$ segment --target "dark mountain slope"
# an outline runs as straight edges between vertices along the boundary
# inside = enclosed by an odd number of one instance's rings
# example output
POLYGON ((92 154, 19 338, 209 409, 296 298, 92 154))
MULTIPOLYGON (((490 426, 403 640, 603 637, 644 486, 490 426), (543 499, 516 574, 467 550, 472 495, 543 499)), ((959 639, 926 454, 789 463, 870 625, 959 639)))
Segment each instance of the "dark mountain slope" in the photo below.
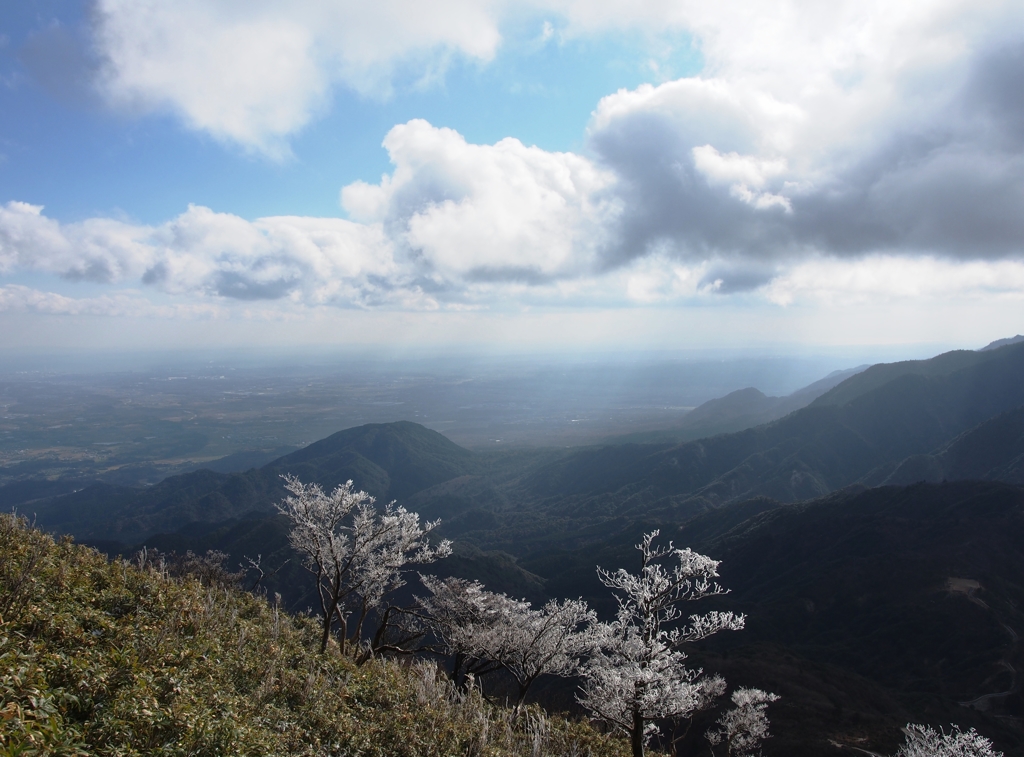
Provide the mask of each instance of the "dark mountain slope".
POLYGON ((222 473, 231 473, 240 472, 257 467, 261 467, 291 452, 295 451, 296 447, 280 447, 269 450, 249 450, 234 453, 218 459, 207 462, 196 467, 222 473))
POLYGON ((382 499, 403 499, 418 491, 450 479, 476 471, 478 467, 473 453, 457 445, 439 433, 412 422, 401 421, 387 424, 371 424, 344 430, 268 464, 261 470, 275 474, 293 473, 306 481, 316 481, 326 488, 332 488, 350 479, 359 487, 382 499))
POLYGON ((915 375, 931 378, 950 375, 961 370, 981 367, 993 360, 997 361, 1007 359, 1011 354, 1024 348, 1020 343, 1011 340, 1008 344, 977 351, 959 350, 944 353, 930 359, 876 364, 848 379, 816 399, 812 404, 819 405, 840 405, 881 386, 900 376, 915 375))
MULTIPOLYGON (((767 754, 828 754, 830 740, 890 755, 901 738, 899 728, 909 721, 976 726, 1008 754, 1024 755, 1024 701, 1014 671, 1024 670, 1024 648, 1017 641, 1024 628, 1024 488, 991 482, 958 482, 872 489, 853 487, 816 500, 786 506, 763 499, 728 505, 680 525, 661 524, 663 538, 721 559, 721 580, 731 593, 699 608, 741 610, 749 615, 745 631, 720 635, 694 652, 694 663, 725 674, 732 683, 765 687, 784 696, 771 717, 775 738, 765 746, 767 754)), ((634 542, 657 521, 629 523, 602 543, 525 562, 524 567, 546 578, 548 591, 563 596, 582 596, 609 614, 613 609, 609 592, 598 584, 594 567, 637 569, 634 542)))
POLYGON ((887 484, 908 484, 920 481, 938 482, 948 480, 984 479, 1024 484, 1024 407, 1019 407, 990 419, 962 434, 934 454, 912 456, 903 461, 886 479, 887 484))
MULTIPOLYGON (((245 558, 260 556, 263 568, 269 576, 260 585, 272 596, 276 591, 282 595, 284 606, 296 612, 317 606, 315 583, 302 564, 303 557, 291 548, 288 538, 290 523, 283 515, 253 513, 248 516, 217 523, 192 523, 172 533, 155 534, 145 540, 145 547, 166 552, 205 554, 210 549, 227 554, 226 564, 230 567, 247 564, 245 558)), ((542 603, 547 597, 542 579, 520 567, 510 555, 496 551, 483 551, 471 544, 456 543, 453 555, 429 566, 426 572, 443 577, 453 576, 483 581, 490 589, 542 603)), ((110 552, 133 556, 142 546, 109 545, 99 542, 92 545, 98 547, 115 547, 110 552)), ((409 584, 403 591, 407 598, 423 591, 412 572, 409 584)))
POLYGON ((950 353, 895 370, 877 371, 865 385, 863 378, 872 368, 840 384, 829 402, 818 401, 771 424, 670 447, 651 445, 594 448, 578 451, 537 470, 523 480, 523 497, 561 512, 582 512, 684 519, 727 502, 763 496, 790 502, 822 495, 848 485, 914 454, 928 454, 987 418, 1024 403, 1024 345, 1015 345, 987 353, 979 363, 978 353, 950 353))
MULTIPOLYGON (((735 646, 770 645, 815 663, 833 665, 874 682, 922 721, 977 723, 1011 753, 1022 753, 1024 733, 1013 721, 1024 709, 1014 670, 1024 669, 1024 651, 1016 640, 1024 630, 1024 489, 996 483, 965 482, 843 492, 815 502, 770 509, 700 547, 722 561, 722 579, 733 591, 727 605, 750 614, 746 632, 724 643, 735 646)), ((685 527, 679 539, 687 542, 685 527)))
POLYGON ((240 474, 222 474, 203 470, 172 477, 145 489, 118 487, 107 484, 96 484, 74 493, 36 504, 33 508, 39 526, 53 532, 71 534, 82 540, 114 540, 131 543, 150 533, 175 529, 192 521, 220 521, 254 509, 265 509, 268 498, 283 490, 275 479, 254 469, 240 474))
POLYGON ((990 419, 948 445, 938 456, 948 479, 986 479, 1018 484, 1024 484, 1024 406, 990 419))
POLYGON ((87 540, 114 540, 131 545, 154 533, 171 532, 191 522, 221 522, 254 511, 272 512, 274 504, 286 494, 280 476, 289 472, 308 482, 317 482, 328 490, 350 479, 382 501, 403 497, 451 478, 475 471, 475 456, 439 434, 416 424, 406 422, 391 424, 375 424, 346 430, 278 459, 262 468, 229 475, 202 470, 173 477, 143 491, 100 484, 35 505, 39 526, 87 540))

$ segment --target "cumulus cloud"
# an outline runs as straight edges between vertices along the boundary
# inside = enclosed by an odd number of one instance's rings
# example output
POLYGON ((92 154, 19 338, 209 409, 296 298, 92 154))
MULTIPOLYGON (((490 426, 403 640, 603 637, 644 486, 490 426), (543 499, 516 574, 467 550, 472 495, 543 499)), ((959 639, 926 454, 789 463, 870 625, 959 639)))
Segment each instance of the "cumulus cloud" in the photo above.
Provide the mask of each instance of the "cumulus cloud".
POLYGON ((168 293, 220 297, 239 300, 289 299, 305 303, 359 306, 398 302, 415 306, 422 294, 408 285, 394 261, 380 225, 363 225, 337 218, 271 217, 251 221, 197 206, 160 226, 144 226, 108 219, 91 219, 81 223, 62 225, 44 215, 41 207, 12 201, 0 209, 0 272, 12 273, 21 270, 47 271, 67 279, 113 284, 136 280, 168 293))
POLYGON ((108 219, 98 218, 63 226, 43 215, 41 206, 13 201, 0 208, 0 273, 22 268, 58 274, 69 279, 108 283, 138 276, 153 262, 151 247, 144 243, 148 230, 108 219))
MULTIPOLYGON (((691 35, 707 62, 702 80, 718 83, 717 103, 695 120, 709 127, 714 109, 748 109, 748 125, 764 145, 784 150, 799 138, 811 152, 843 140, 857 141, 882 110, 894 118, 914 114, 935 92, 956 85, 958 62, 1002 21, 1012 25, 1013 0, 973 3, 966 0, 924 0, 902 4, 898 10, 881 1, 838 0, 828 4, 783 0, 770 3, 747 0, 726 4, 684 0, 485 0, 440 0, 428 4, 406 0, 361 3, 354 0, 297 0, 288 4, 226 0, 97 0, 94 6, 90 56, 100 62, 96 84, 108 102, 127 108, 171 110, 191 127, 277 157, 287 152, 287 139, 328 104, 333 87, 344 86, 370 96, 387 96, 397 71, 420 80, 441 74, 452 55, 487 63, 503 43, 502 28, 529 19, 537 22, 545 39, 553 35, 555 21, 563 38, 641 28, 652 35, 681 32, 691 35), (815 119, 816 128, 794 129, 786 121, 815 119), (752 122, 768 113, 769 122, 752 122)), ((729 131, 737 126, 736 118, 726 118, 717 124, 729 131)), ((58 58, 68 45, 48 46, 58 58)))
POLYGON ((379 224, 411 270, 415 270, 425 288, 462 287, 466 282, 515 281, 534 283, 578 276, 593 271, 608 223, 617 213, 617 201, 606 192, 615 178, 585 158, 571 153, 550 153, 509 138, 492 145, 471 145, 454 130, 434 127, 420 119, 392 128, 384 142, 396 169, 375 186, 360 181, 342 189, 342 204, 352 217, 371 224, 379 224))
POLYGON ((722 276, 719 291, 750 287, 781 262, 809 254, 856 256, 884 253, 994 259, 1024 255, 1024 199, 1024 105, 1018 84, 1024 74, 1024 37, 1007 37, 1003 29, 1021 29, 1022 9, 1016 3, 971 4, 940 0, 902 5, 898 13, 874 3, 754 4, 740 14, 713 4, 672 4, 677 16, 698 34, 708 64, 699 76, 614 94, 602 99, 590 126, 590 148, 600 164, 614 171, 622 207, 615 243, 607 248, 609 266, 670 248, 681 260, 731 259, 732 274, 722 276))
POLYGON ((171 3, 154 0, 97 0, 94 16, 94 42, 103 62, 97 80, 100 93, 113 105, 140 110, 165 110, 175 113, 190 127, 276 158, 288 154, 287 139, 326 106, 333 85, 342 84, 370 96, 387 95, 395 67, 415 62, 418 72, 437 66, 444 55, 455 53, 479 60, 492 58, 500 40, 494 6, 474 0, 445 0, 429 3, 390 0, 368 3, 355 0, 298 0, 285 4, 262 1, 240 3, 229 0, 181 0, 171 3))
POLYGON ((506 286, 533 286, 586 277, 596 272, 608 222, 615 217, 617 199, 607 192, 614 178, 583 157, 569 153, 550 153, 509 138, 492 145, 471 145, 458 133, 417 120, 393 128, 384 141, 396 168, 378 184, 354 183, 344 188, 341 200, 354 219, 293 217, 269 217, 251 221, 195 205, 163 225, 143 226, 104 218, 63 225, 45 215, 41 207, 13 201, 0 208, 0 272, 33 270, 102 283, 137 281, 171 294, 195 294, 239 300, 289 300, 313 305, 429 307, 472 303, 506 286))

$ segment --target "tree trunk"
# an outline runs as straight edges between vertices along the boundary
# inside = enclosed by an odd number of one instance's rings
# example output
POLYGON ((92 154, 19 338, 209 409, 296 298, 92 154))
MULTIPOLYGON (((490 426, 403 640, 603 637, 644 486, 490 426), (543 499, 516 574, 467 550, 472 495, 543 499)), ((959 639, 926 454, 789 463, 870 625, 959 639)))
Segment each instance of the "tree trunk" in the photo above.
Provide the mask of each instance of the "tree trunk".
POLYGON ((460 652, 456 652, 454 656, 452 671, 451 675, 452 681, 458 691, 464 691, 466 686, 465 663, 465 656, 460 652))
POLYGON ((339 622, 339 641, 340 649, 342 654, 346 653, 348 637, 348 628, 347 619, 339 601, 335 606, 335 613, 339 622))
POLYGON ((522 710, 522 704, 526 697, 526 687, 520 683, 519 686, 519 695, 516 699, 515 703, 515 707, 512 708, 512 710, 517 716, 522 710))
POLYGON ((365 619, 368 613, 368 608, 365 600, 363 599, 357 625, 353 637, 353 641, 356 646, 360 645, 362 632, 365 619))
POLYGON ((644 720, 639 711, 634 711, 633 716, 633 727, 631 733, 631 739, 632 753, 633 757, 644 757, 644 720))
POLYGON ((394 608, 390 606, 383 612, 378 628, 370 645, 371 652, 376 652, 382 645, 387 632, 391 616, 394 608))
POLYGON ((334 603, 330 610, 324 612, 323 624, 320 649, 321 654, 325 652, 328 644, 333 618, 337 605, 334 603))
POLYGON ((514 708, 515 713, 518 715, 521 711, 529 688, 532 683, 532 678, 524 683, 522 682, 518 682, 518 696, 514 708))

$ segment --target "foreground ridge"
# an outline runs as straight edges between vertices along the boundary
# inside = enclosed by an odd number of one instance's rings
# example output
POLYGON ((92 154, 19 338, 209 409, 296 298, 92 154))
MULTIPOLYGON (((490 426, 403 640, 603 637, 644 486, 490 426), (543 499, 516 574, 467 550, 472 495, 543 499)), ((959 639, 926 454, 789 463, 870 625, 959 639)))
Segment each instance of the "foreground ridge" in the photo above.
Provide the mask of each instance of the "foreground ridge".
POLYGON ((385 755, 468 754, 493 756, 585 754, 612 757, 629 753, 625 741, 599 734, 586 724, 548 715, 533 706, 520 713, 486 703, 475 689, 460 695, 432 663, 403 664, 378 658, 360 666, 334 647, 319 655, 319 626, 313 617, 289 615, 266 601, 217 580, 169 577, 158 565, 111 560, 66 538, 55 541, 12 514, 0 516, 0 718, 0 754, 50 754, 385 755))

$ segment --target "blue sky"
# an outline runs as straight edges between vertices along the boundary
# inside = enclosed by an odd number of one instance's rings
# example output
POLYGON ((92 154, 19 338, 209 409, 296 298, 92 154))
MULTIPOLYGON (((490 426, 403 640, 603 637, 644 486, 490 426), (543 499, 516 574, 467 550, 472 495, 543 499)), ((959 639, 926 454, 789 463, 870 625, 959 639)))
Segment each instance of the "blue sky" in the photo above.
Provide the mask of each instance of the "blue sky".
POLYGON ((900 344, 974 345, 1024 330, 1024 35, 1020 2, 921 1, 905 4, 898 15, 882 2, 704 4, 679 0, 508 3, 447 0, 430 5, 390 0, 367 6, 345 0, 306 0, 285 6, 269 2, 97 0, 91 3, 25 2, 0 14, 0 349, 250 345, 497 344, 517 348, 648 346, 654 348, 900 344))
POLYGON ((0 50, 1 71, 7 86, 0 90, 4 164, 0 179, 3 196, 46 206, 48 216, 67 222, 102 214, 123 214, 142 223, 159 223, 191 202, 252 219, 270 215, 336 215, 342 212, 338 197, 340 187, 355 180, 376 181, 391 167, 381 141, 391 127, 418 117, 457 130, 473 143, 493 143, 509 135, 551 151, 581 150, 590 115, 602 95, 700 70, 700 56, 686 33, 665 34, 655 42, 640 31, 605 32, 595 37, 560 41, 553 35, 545 41, 545 19, 540 16, 519 21, 492 61, 484 63, 459 57, 447 62, 443 78, 423 85, 416 70, 401 71, 395 78, 393 95, 376 96, 341 87, 332 92, 330 106, 288 140, 293 156, 275 161, 188 129, 172 115, 157 112, 138 117, 104 108, 87 92, 63 93, 41 77, 24 51, 55 30, 85 47, 89 43, 87 3, 26 3, 4 28, 5 44, 0 50))

